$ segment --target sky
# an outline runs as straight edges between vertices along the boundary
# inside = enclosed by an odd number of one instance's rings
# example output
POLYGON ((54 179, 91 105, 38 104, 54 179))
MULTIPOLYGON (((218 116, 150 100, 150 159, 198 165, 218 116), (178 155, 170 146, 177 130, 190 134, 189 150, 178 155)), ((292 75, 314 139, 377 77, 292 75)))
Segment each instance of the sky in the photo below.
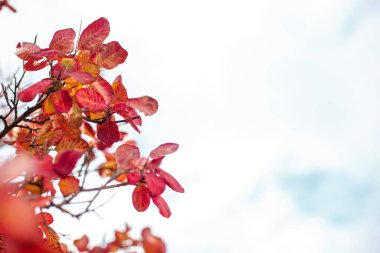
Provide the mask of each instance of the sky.
MULTIPOLYGON (((86 232, 94 242, 100 242, 116 228, 122 228, 126 221, 137 233, 143 226, 151 226, 154 232, 164 238, 168 246, 168 253, 279 253, 307 252, 312 253, 380 253, 378 240, 380 220, 380 159, 378 153, 380 149, 380 45, 380 2, 373 0, 272 0, 260 1, 254 0, 134 1, 12 0, 18 11, 16 15, 6 10, 0 13, 1 30, 0 65, 4 75, 13 73, 22 64, 13 53, 18 41, 32 41, 38 33, 38 44, 47 46, 55 30, 72 27, 78 32, 80 21, 85 26, 100 17, 106 17, 112 26, 109 41, 116 40, 130 53, 126 62, 104 76, 110 81, 121 73, 130 97, 149 95, 159 100, 159 112, 154 116, 144 119, 141 135, 133 135, 145 154, 163 142, 180 143, 178 152, 167 157, 163 167, 180 181, 187 191, 184 195, 168 191, 164 193, 173 213, 170 219, 162 218, 153 205, 146 213, 136 213, 131 202, 131 189, 122 189, 106 194, 105 199, 115 192, 113 199, 98 211, 102 219, 90 213, 78 222, 64 215, 54 223, 74 240, 86 232)), ((28 75, 27 83, 37 82, 40 74, 28 75)))

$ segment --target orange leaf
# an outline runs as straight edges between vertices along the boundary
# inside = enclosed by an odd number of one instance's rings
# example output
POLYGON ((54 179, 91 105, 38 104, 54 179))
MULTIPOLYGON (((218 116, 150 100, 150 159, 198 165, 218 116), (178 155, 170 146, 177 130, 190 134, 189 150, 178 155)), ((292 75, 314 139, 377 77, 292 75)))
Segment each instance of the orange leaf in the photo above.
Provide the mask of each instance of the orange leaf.
POLYGON ((122 79, 121 75, 118 75, 112 84, 112 88, 114 93, 114 97, 112 103, 114 105, 121 103, 123 104, 127 102, 127 98, 128 98, 126 89, 122 83, 122 79))
POLYGON ((108 21, 106 18, 102 17, 90 24, 89 26, 84 29, 79 39, 78 45, 78 49, 83 50, 91 50, 95 48, 100 46, 104 40, 108 37, 110 30, 110 26, 108 21))
POLYGON ((48 116, 55 114, 56 112, 52 99, 52 98, 51 94, 45 101, 42 107, 43 110, 45 114, 50 115, 48 116))
POLYGON ((89 149, 89 145, 88 144, 85 140, 81 139, 68 138, 64 138, 56 147, 55 149, 57 152, 61 152, 65 150, 75 150, 80 152, 84 152, 88 150, 89 149))
POLYGON ((74 40, 76 35, 74 30, 71 28, 67 29, 60 30, 55 32, 49 46, 50 49, 58 50, 63 52, 66 53, 70 53, 74 48, 74 40))
POLYGON ((132 194, 132 199, 133 205, 138 212, 142 212, 146 210, 149 207, 150 203, 150 195, 148 189, 143 185, 138 185, 140 186, 136 186, 132 194))
POLYGON ((83 109, 91 111, 101 111, 105 109, 107 107, 103 97, 96 91, 85 88, 78 90, 75 95, 78 105, 83 109))
POLYGON ((74 194, 79 192, 79 180, 72 176, 67 176, 69 177, 63 178, 61 179, 58 184, 61 192, 65 197, 69 195, 74 194))
POLYGON ((52 101, 57 112, 64 113, 68 112, 70 109, 72 105, 72 100, 70 96, 66 90, 61 90, 51 94, 52 101))
POLYGON ((99 50, 96 54, 96 63, 100 66, 106 69, 112 69, 114 68, 125 61, 128 55, 128 52, 123 48, 121 46, 118 42, 114 41, 104 44, 99 50))
POLYGON ((51 227, 46 225, 42 225, 41 228, 43 231, 48 242, 52 245, 58 244, 60 239, 57 233, 51 227))
POLYGON ((88 237, 85 235, 83 235, 80 239, 74 240, 74 244, 80 252, 86 251, 88 250, 87 248, 89 241, 88 237))

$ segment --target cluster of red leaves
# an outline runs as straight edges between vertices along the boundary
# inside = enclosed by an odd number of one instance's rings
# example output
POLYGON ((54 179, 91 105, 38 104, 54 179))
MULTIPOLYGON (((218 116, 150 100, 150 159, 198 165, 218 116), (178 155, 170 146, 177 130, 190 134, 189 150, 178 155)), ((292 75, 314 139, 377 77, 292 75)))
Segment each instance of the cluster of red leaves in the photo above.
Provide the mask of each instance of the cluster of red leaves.
POLYGON ((12 12, 16 12, 16 9, 12 6, 9 4, 8 0, 0 0, 0 12, 4 6, 5 7, 9 8, 12 12))
POLYGON ((169 219, 171 213, 170 209, 166 202, 161 196, 167 186, 177 192, 183 193, 184 189, 176 179, 172 175, 160 168, 161 163, 165 156, 174 152, 178 149, 178 144, 172 143, 166 143, 161 145, 152 151, 148 158, 140 157, 140 152, 137 146, 128 143, 120 146, 118 148, 114 154, 107 154, 107 162, 99 166, 99 174, 104 177, 112 177, 117 174, 116 180, 120 182, 127 182, 132 185, 136 185, 132 197, 132 201, 134 206, 137 211, 142 212, 148 208, 151 200, 158 208, 161 215, 169 219))
POLYGON ((129 235, 130 227, 126 226, 126 229, 123 231, 114 231, 115 239, 107 244, 105 247, 101 247, 97 246, 92 248, 89 247, 89 238, 85 235, 79 239, 74 241, 74 244, 77 248, 79 252, 98 253, 103 253, 116 252, 122 250, 127 253, 135 252, 136 247, 143 247, 145 253, 166 253, 166 247, 162 239, 156 236, 152 235, 150 228, 144 228, 141 234, 143 238, 138 240, 133 238, 129 235))
MULTIPOLYGON (((167 186, 178 192, 185 191, 174 177, 160 167, 165 156, 176 151, 179 145, 172 143, 163 144, 151 152, 148 158, 141 157, 138 147, 131 140, 120 146, 114 154, 105 151, 116 142, 123 140, 127 133, 119 129, 119 124, 130 124, 132 128, 138 132, 142 122, 139 112, 147 116, 153 115, 158 109, 158 101, 148 96, 130 98, 122 82, 122 77, 118 76, 111 84, 100 75, 102 70, 112 69, 125 61, 129 53, 116 41, 104 43, 110 32, 108 19, 100 18, 92 23, 83 30, 75 47, 76 32, 72 28, 56 31, 47 49, 41 48, 34 43, 22 42, 17 45, 16 54, 23 62, 24 71, 37 71, 49 67, 49 76, 19 91, 16 97, 23 102, 37 102, 28 116, 20 118, 2 141, 15 147, 18 154, 29 154, 32 158, 33 170, 17 174, 22 180, 8 181, 5 188, 0 190, 0 202, 12 209, 0 209, 0 241, 5 239, 6 243, 1 243, 8 250, 19 245, 34 245, 45 248, 36 250, 35 252, 68 252, 66 248, 59 243, 59 235, 49 226, 54 220, 49 213, 39 211, 36 216, 34 211, 52 207, 61 208, 82 191, 87 190, 83 188, 85 179, 74 176, 73 172, 79 159, 86 153, 85 161, 95 159, 95 149, 102 152, 108 161, 97 169, 102 177, 109 177, 109 182, 114 180, 122 185, 135 185, 132 197, 133 204, 137 211, 147 210, 151 199, 163 217, 169 217, 171 212, 166 202, 161 196, 167 186), (25 233, 18 233, 22 223, 13 224, 17 229, 13 232, 2 217, 8 217, 10 210, 15 208, 24 210, 17 217, 27 217, 16 222, 31 221, 25 224, 29 230, 25 233), (57 187, 65 199, 58 204, 54 203, 57 187), (27 238, 26 234, 37 234, 27 238)), ((165 253, 165 247, 162 241, 153 236, 146 230, 140 243, 147 253, 165 253)), ((97 247, 90 250, 81 243, 83 251, 94 252, 112 252, 113 249, 131 246, 131 240, 127 235, 128 229, 104 249, 97 247)), ((34 252, 16 248, 13 252, 34 252)), ((85 211, 89 210, 92 200, 85 211)), ((94 189, 100 191, 102 187, 94 189)))

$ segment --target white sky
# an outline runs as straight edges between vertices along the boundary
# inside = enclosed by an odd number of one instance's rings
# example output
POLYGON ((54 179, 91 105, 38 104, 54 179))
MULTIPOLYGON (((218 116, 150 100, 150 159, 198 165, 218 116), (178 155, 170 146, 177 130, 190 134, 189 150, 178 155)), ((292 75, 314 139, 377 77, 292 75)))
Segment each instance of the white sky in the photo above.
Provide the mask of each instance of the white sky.
MULTIPOLYGON (((229 252, 250 253, 304 252, 315 253, 378 252, 377 242, 379 215, 378 167, 379 163, 380 93, 379 6, 376 1, 358 0, 216 1, 212 0, 176 1, 133 1, 13 0, 19 12, 15 15, 6 10, 0 13, 1 40, 0 65, 9 75, 20 63, 13 53, 18 41, 31 41, 38 32, 38 45, 47 46, 55 30, 72 27, 77 31, 81 19, 84 26, 104 15, 111 23, 110 40, 118 40, 129 52, 127 62, 105 76, 110 82, 118 73, 122 74, 130 96, 152 95, 161 105, 156 115, 145 119, 141 136, 135 137, 145 153, 163 142, 176 142, 181 145, 178 153, 167 157, 163 166, 183 183, 187 193, 181 195, 169 191, 164 192, 174 215, 168 220, 161 218, 154 206, 142 214, 134 211, 131 202, 131 189, 119 190, 115 198, 100 211, 104 221, 88 214, 81 222, 70 225, 70 219, 64 217, 55 224, 74 239, 87 232, 95 240, 101 241, 104 234, 127 222, 137 231, 147 224, 167 241, 169 253, 198 253, 229 252)), ((38 81, 38 75, 30 75, 30 82, 38 81)))

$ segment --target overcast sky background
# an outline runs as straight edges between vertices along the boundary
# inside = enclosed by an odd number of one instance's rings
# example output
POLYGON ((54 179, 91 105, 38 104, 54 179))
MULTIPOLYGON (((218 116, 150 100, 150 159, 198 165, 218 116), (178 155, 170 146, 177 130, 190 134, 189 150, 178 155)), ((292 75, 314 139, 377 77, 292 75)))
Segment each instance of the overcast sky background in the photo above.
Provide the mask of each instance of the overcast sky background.
MULTIPOLYGON (((107 41, 116 40, 129 51, 127 62, 104 76, 110 81, 121 72, 130 97, 149 95, 156 98, 160 104, 159 112, 155 116, 144 119, 141 136, 135 137, 145 154, 163 142, 176 142, 180 144, 179 152, 167 157, 163 167, 179 179, 187 191, 182 195, 167 190, 164 195, 174 213, 170 219, 162 218, 153 205, 144 214, 136 213, 131 203, 131 188, 119 190, 111 202, 99 211, 104 220, 90 214, 77 223, 65 216, 56 219, 55 226, 74 239, 85 233, 89 234, 94 242, 101 242, 104 235, 128 222, 137 234, 143 226, 151 226, 154 232, 164 238, 168 245, 168 253, 292 253, 297 252, 320 253, 379 253, 380 197, 380 70, 380 14, 380 2, 373 0, 285 0, 247 1, 199 0, 188 1, 168 0, 155 1, 41 0, 12 0, 19 12, 15 15, 7 10, 0 12, 1 43, 0 52, 0 66, 5 74, 11 74, 21 63, 13 53, 18 41, 31 41, 38 32, 38 45, 45 48, 56 30, 71 27, 78 31, 81 19, 84 27, 99 17, 106 17, 111 23, 111 33, 107 41)), ((28 83, 40 80, 40 74, 28 75, 28 83)))

